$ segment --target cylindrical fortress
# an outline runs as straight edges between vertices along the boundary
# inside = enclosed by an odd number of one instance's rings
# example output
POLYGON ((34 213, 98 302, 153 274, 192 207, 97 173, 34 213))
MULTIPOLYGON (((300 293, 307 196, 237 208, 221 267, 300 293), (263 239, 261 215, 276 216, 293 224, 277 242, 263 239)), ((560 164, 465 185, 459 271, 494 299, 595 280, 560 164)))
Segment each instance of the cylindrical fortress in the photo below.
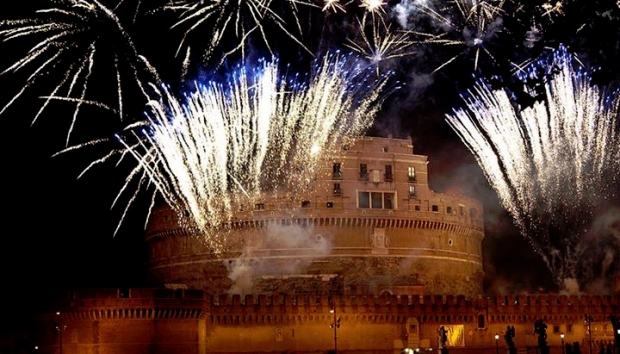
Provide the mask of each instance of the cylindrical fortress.
POLYGON ((323 162, 312 191, 306 199, 294 202, 281 198, 266 198, 235 215, 230 231, 222 235, 227 246, 223 253, 216 255, 197 238, 179 226, 177 216, 168 206, 154 209, 147 228, 146 239, 149 246, 149 274, 152 281, 169 286, 204 289, 219 293, 226 291, 237 293, 275 293, 336 292, 346 294, 377 294, 387 293, 399 295, 454 294, 473 296, 482 293, 483 276, 481 243, 484 236, 482 205, 472 198, 435 193, 428 186, 428 157, 414 154, 411 140, 367 137, 344 149, 341 155, 323 162))

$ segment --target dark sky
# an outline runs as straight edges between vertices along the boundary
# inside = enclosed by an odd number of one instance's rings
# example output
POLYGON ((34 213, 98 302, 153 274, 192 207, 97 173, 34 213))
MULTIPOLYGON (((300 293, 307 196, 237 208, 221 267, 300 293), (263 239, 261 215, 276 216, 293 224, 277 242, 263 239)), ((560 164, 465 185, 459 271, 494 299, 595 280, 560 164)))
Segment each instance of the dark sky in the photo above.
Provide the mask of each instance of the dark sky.
MULTIPOLYGON (((162 81, 180 90, 184 84, 195 79, 222 77, 236 62, 236 53, 215 70, 222 53, 239 42, 230 32, 213 51, 210 59, 204 61, 205 39, 213 37, 208 24, 198 27, 184 43, 192 45, 191 63, 183 76, 182 59, 174 56, 184 27, 170 28, 181 12, 160 10, 157 0, 148 3, 126 0, 114 10, 118 1, 100 1, 118 16, 118 24, 103 12, 90 17, 35 14, 33 10, 53 7, 44 1, 22 1, 23 8, 3 9, 1 16, 7 19, 34 18, 62 23, 82 30, 68 36, 64 51, 1 116, 5 134, 2 151, 5 184, 4 239, 1 248, 0 276, 5 287, 32 289, 93 286, 142 286, 147 255, 142 240, 142 226, 147 206, 140 200, 129 212, 117 235, 113 236, 125 203, 111 209, 111 205, 127 174, 127 167, 108 164, 96 167, 80 179, 76 178, 92 160, 104 154, 111 145, 51 157, 63 148, 76 105, 64 102, 53 102, 33 125, 32 120, 43 101, 39 96, 49 94, 69 67, 77 62, 92 42, 98 47, 86 98, 117 108, 113 53, 117 54, 119 71, 123 78, 124 120, 104 109, 86 107, 80 110, 69 145, 110 136, 141 117, 145 102, 132 75, 132 65, 137 68, 138 80, 150 80, 148 71, 141 69, 135 53, 144 56, 156 69, 162 81)), ((413 46, 408 56, 383 62, 380 67, 382 73, 391 69, 403 87, 388 98, 371 134, 404 138, 411 135, 416 153, 429 156, 432 188, 439 192, 462 193, 478 198, 484 203, 487 233, 484 245, 488 291, 537 291, 551 288, 546 268, 516 230, 487 183, 473 157, 444 121, 445 114, 461 103, 458 94, 471 85, 473 75, 502 77, 502 84, 511 85, 510 63, 520 63, 565 43, 586 66, 601 67, 595 80, 602 84, 617 84, 620 73, 620 7, 612 0, 565 0, 562 8, 548 14, 543 11, 545 2, 505 2, 506 10, 494 27, 481 34, 487 54, 481 54, 476 71, 474 64, 476 47, 471 47, 472 29, 459 14, 445 6, 441 6, 452 26, 410 11, 406 29, 396 19, 396 8, 411 6, 411 2, 388 2, 384 17, 393 30, 411 29, 467 41, 470 45, 448 46, 430 43, 413 46), (456 56, 456 60, 433 74, 434 69, 456 56), (530 32, 537 25, 538 33, 530 32)), ((303 30, 298 39, 316 55, 335 49, 346 50, 345 39, 359 39, 355 17, 364 13, 357 2, 347 6, 347 13, 330 14, 303 7, 298 16, 303 30)), ((265 21, 265 32, 274 53, 300 71, 307 70, 311 56, 274 25, 271 19, 265 21)), ((17 72, 0 75, 0 105, 4 106, 24 87, 29 75, 51 55, 47 54, 17 72)), ((46 34, 0 42, 0 69, 4 70, 23 57, 34 44, 46 38, 46 34)), ((249 36, 246 57, 249 61, 268 54, 261 36, 249 36)), ((58 1, 58 6, 76 11, 67 1, 58 1)), ((289 16, 286 29, 297 34, 289 16)), ((11 28, 10 24, 4 23, 1 28, 11 28)))

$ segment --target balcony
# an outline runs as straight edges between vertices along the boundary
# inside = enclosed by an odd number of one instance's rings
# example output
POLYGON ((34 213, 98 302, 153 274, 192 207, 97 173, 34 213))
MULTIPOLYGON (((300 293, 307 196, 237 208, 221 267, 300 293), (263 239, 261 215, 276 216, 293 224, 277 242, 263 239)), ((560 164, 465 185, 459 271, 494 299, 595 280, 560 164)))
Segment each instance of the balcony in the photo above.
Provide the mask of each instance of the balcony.
POLYGON ((391 174, 386 174, 388 173, 384 174, 384 181, 387 182, 393 182, 393 175, 391 174))
POLYGON ((367 181, 369 180, 369 176, 368 172, 360 172, 359 176, 359 180, 362 181, 367 181))
POLYGON ((417 180, 416 176, 408 176, 408 182, 411 183, 416 183, 417 181, 417 180))
POLYGON ((340 171, 334 171, 332 174, 332 179, 335 180, 342 180, 343 176, 342 177, 342 172, 340 171))

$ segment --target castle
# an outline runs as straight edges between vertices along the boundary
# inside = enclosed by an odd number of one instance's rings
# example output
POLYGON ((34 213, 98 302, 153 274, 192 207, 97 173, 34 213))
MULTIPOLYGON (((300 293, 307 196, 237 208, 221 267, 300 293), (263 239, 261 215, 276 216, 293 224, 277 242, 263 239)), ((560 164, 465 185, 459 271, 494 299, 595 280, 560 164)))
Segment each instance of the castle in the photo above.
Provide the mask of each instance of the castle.
POLYGON ((438 341, 438 328, 445 329, 445 347, 456 353, 496 353, 506 351, 512 326, 517 349, 534 353, 540 337, 532 331, 535 322, 541 320, 547 325, 546 341, 555 353, 565 344, 578 343, 585 350, 599 351, 600 346, 619 341, 609 315, 620 315, 620 278, 616 282, 616 295, 600 296, 527 295, 486 297, 482 295, 482 266, 483 212, 481 203, 471 198, 436 193, 429 188, 427 157, 415 154, 410 140, 366 137, 343 149, 337 157, 324 161, 314 183, 313 191, 299 201, 269 196, 249 206, 240 206, 226 237, 226 252, 217 255, 180 225, 179 216, 165 205, 154 210, 145 236, 149 249, 149 277, 159 288, 104 289, 66 291, 59 295, 58 307, 36 317, 37 328, 26 342, 40 353, 315 353, 319 352, 396 353, 410 350, 435 350, 444 344, 438 341))
POLYGON ((481 243, 484 236, 482 205, 474 199, 437 193, 429 189, 427 157, 413 154, 411 140, 366 137, 345 148, 337 158, 322 163, 311 193, 298 202, 291 202, 288 197, 266 198, 239 210, 233 221, 232 232, 226 236, 227 251, 217 257, 195 237, 181 227, 177 215, 166 205, 153 212, 146 234, 146 240, 149 246, 149 272, 154 283, 176 285, 193 289, 204 289, 215 293, 232 289, 237 293, 305 293, 331 289, 338 293, 378 295, 384 293, 396 295, 462 294, 470 297, 482 293, 483 276, 481 243))

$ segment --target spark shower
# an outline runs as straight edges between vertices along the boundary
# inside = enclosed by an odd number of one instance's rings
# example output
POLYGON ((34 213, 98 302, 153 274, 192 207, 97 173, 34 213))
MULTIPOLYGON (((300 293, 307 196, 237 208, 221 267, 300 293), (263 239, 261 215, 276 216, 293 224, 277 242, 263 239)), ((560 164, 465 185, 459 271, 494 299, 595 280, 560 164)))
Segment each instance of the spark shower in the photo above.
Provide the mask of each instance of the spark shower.
MULTIPOLYGON (((481 80, 463 96, 466 108, 459 108, 447 116, 447 121, 474 155, 494 190, 520 230, 551 271, 557 285, 564 286, 575 281, 583 284, 606 276, 611 264, 620 264, 618 248, 610 255, 614 260, 605 264, 588 252, 593 246, 592 242, 586 242, 599 207, 618 196, 620 165, 619 117, 620 99, 618 92, 592 85, 589 73, 582 68, 575 68, 574 57, 562 46, 548 56, 544 56, 518 74, 524 92, 513 92, 507 89, 494 89, 486 80, 481 80), (515 100, 517 93, 531 97, 531 106, 515 100)), ((613 235, 600 235, 595 243, 618 242, 613 235)))
POLYGON ((389 75, 376 76, 371 66, 363 65, 353 57, 334 52, 317 61, 311 74, 306 80, 296 74, 290 77, 280 71, 277 60, 262 60, 254 70, 239 66, 225 83, 211 82, 199 84, 181 100, 176 99, 167 89, 162 90, 162 99, 151 101, 147 111, 148 125, 128 134, 119 134, 118 139, 125 148, 120 152, 121 156, 133 155, 138 163, 127 179, 128 183, 136 178, 140 181, 134 195, 143 187, 154 189, 176 212, 189 230, 195 230, 214 251, 221 251, 227 226, 235 213, 244 208, 250 208, 267 197, 281 198, 294 205, 298 204, 310 187, 318 171, 318 163, 363 134, 373 121, 383 99, 389 75))

